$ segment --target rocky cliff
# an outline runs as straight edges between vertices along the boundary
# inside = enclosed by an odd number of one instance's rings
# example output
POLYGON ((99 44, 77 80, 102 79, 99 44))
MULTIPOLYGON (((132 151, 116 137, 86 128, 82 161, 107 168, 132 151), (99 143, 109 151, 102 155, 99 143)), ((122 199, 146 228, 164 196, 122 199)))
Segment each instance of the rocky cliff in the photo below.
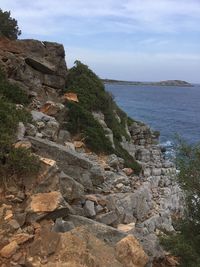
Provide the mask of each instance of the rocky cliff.
POLYGON ((131 120, 131 123, 124 123, 116 112, 116 119, 123 128, 120 145, 141 167, 141 171, 137 174, 133 168, 127 167, 123 158, 113 153, 116 145, 113 130, 108 127, 105 117, 101 110, 96 110, 90 114, 101 126, 113 150, 109 153, 94 153, 79 136, 73 136, 65 127, 73 114, 69 114, 69 110, 66 103, 75 102, 79 105, 79 95, 72 87, 68 88, 70 92, 64 94, 65 89, 68 85, 66 81, 68 74, 63 46, 55 43, 43 42, 32 40, 9 41, 0 39, 0 66, 4 70, 9 81, 22 87, 32 100, 29 109, 32 115, 32 123, 25 124, 19 123, 16 143, 20 146, 31 148, 33 153, 39 157, 40 163, 39 173, 24 180, 23 187, 7 183, 6 190, 1 188, 0 219, 1 223, 0 238, 0 260, 1 266, 55 266, 84 267, 111 266, 115 267, 170 266, 176 266, 177 262, 165 253, 160 245, 157 237, 158 233, 174 231, 172 223, 172 216, 178 216, 183 210, 183 196, 174 179, 176 172, 174 165, 163 157, 159 144, 155 143, 156 137, 147 125, 131 120))

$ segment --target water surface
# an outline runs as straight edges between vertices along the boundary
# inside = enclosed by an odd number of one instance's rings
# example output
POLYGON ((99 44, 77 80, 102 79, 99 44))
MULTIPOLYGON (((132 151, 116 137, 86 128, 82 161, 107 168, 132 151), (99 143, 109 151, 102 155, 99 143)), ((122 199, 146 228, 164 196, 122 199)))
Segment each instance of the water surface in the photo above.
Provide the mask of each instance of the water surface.
POLYGON ((181 136, 187 141, 191 143, 195 143, 200 141, 200 85, 196 85, 193 87, 181 87, 137 86, 114 84, 106 84, 106 89, 113 94, 118 105, 131 117, 146 123, 152 128, 161 132, 160 141, 164 143, 174 140, 175 133, 181 136))

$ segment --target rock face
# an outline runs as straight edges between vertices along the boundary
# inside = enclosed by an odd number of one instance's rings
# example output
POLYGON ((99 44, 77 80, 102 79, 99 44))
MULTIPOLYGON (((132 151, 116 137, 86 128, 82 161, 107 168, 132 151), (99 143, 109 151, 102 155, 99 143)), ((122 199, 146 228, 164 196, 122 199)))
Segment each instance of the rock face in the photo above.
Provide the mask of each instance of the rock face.
MULTIPOLYGON (((0 65, 5 71, 9 79, 26 90, 33 100, 30 106, 33 123, 25 125, 19 124, 15 146, 23 146, 30 149, 39 157, 41 167, 38 175, 25 179, 23 187, 17 188, 10 186, 5 193, 5 198, 0 203, 0 266, 7 266, 12 261, 14 266, 54 266, 73 267, 111 267, 151 267, 154 260, 161 262, 165 257, 165 253, 159 243, 157 232, 173 232, 172 215, 180 216, 183 209, 184 197, 179 187, 174 180, 176 172, 175 166, 164 158, 157 140, 157 133, 152 131, 147 125, 136 121, 124 128, 129 140, 122 136, 121 146, 143 167, 140 175, 135 175, 134 169, 126 168, 124 159, 114 154, 108 155, 98 155, 87 151, 83 140, 76 140, 64 127, 67 110, 63 103, 63 98, 58 94, 65 88, 65 77, 67 72, 63 46, 55 43, 43 42, 32 40, 9 41, 5 39, 0 39, 0 65)), ((103 113, 96 111, 92 115, 100 123, 114 148, 113 132, 106 126, 103 113)), ((64 98, 78 103, 78 96, 71 93, 64 98)))
POLYGON ((0 63, 1 67, 5 70, 10 81, 18 84, 27 91, 31 95, 33 91, 39 97, 40 101, 45 102, 46 99, 50 100, 55 97, 55 90, 59 90, 64 89, 65 85, 65 79, 67 71, 65 60, 65 54, 63 46, 59 44, 55 43, 46 42, 42 42, 34 40, 22 40, 12 41, 5 39, 0 39, 0 63))

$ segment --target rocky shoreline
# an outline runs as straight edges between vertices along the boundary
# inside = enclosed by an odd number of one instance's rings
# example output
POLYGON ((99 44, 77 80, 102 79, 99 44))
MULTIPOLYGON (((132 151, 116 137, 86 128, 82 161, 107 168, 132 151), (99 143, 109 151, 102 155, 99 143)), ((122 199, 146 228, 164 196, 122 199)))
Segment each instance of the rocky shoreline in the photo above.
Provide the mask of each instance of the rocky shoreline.
MULTIPOLYGON (((139 122, 133 122, 130 126, 126 125, 126 130, 129 140, 123 138, 121 145, 142 167, 140 174, 136 175, 133 169, 124 167, 124 159, 114 154, 107 155, 98 155, 88 150, 84 143, 80 140, 75 140, 68 131, 62 128, 67 111, 60 93, 64 87, 67 70, 63 46, 55 43, 43 42, 32 40, 24 40, 16 41, 0 40, 0 65, 4 70, 11 82, 19 84, 30 96, 33 100, 30 106, 33 122, 26 125, 19 124, 16 143, 18 146, 29 147, 40 159, 40 173, 35 177, 29 177, 24 183, 23 187, 8 185, 6 192, 1 191, 0 214, 1 229, 0 234, 0 260, 1 266, 55 266, 84 267, 111 266, 115 267, 166 266, 173 266, 169 256, 159 244, 158 235, 163 232, 173 232, 172 217, 181 215, 183 211, 183 194, 174 179, 176 172, 174 164, 165 159, 154 132, 146 125, 139 122)), ((97 111, 92 115, 102 126, 112 142, 112 131, 108 128, 102 113, 97 111)))

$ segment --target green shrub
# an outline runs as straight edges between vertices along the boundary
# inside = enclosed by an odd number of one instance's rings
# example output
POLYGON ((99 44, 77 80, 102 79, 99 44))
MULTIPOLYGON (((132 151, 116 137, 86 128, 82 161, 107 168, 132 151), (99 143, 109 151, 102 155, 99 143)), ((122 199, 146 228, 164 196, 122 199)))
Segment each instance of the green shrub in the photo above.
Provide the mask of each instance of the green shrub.
POLYGON ((20 34, 21 36, 21 31, 19 29, 17 24, 17 20, 16 20, 10 16, 11 14, 9 10, 9 12, 5 11, 5 12, 0 9, 0 37, 2 36, 6 37, 10 39, 17 39, 20 34))
POLYGON ((177 166, 180 172, 177 177, 177 180, 185 193, 185 212, 184 216, 176 225, 177 233, 172 235, 166 236, 162 238, 162 242, 166 249, 167 249, 176 256, 180 257, 180 262, 182 267, 200 267, 200 204, 200 145, 189 145, 181 141, 178 146, 177 159, 177 166))
POLYGON ((123 149, 120 144, 123 135, 129 141, 129 137, 126 132, 125 128, 127 121, 132 121, 115 103, 111 94, 105 91, 104 85, 97 75, 92 72, 87 66, 76 60, 74 67, 69 70, 66 83, 66 92, 72 92, 78 94, 79 104, 72 104, 68 103, 67 105, 69 109, 69 122, 67 126, 68 130, 74 134, 81 133, 87 144, 94 152, 103 152, 107 154, 115 153, 119 156, 127 158, 125 160, 127 166, 134 166, 135 171, 139 173, 140 168, 131 155, 123 149), (93 111, 101 111, 104 115, 105 121, 107 125, 112 131, 115 145, 117 149, 114 151, 110 142, 106 137, 103 129, 99 122, 94 119, 91 113, 93 111), (120 122, 116 117, 116 113, 120 117, 120 122))
POLYGON ((113 149, 111 144, 109 140, 105 137, 105 135, 104 131, 102 127, 94 118, 91 113, 86 110, 81 106, 79 104, 73 103, 68 103, 69 113, 69 119, 67 127, 70 132, 74 134, 81 134, 85 140, 85 141, 89 148, 91 148, 93 151, 98 153, 103 152, 112 153, 113 149))
POLYGON ((36 173, 39 169, 39 160, 35 155, 31 154, 31 153, 28 149, 24 148, 12 148, 9 152, 8 156, 7 157, 6 162, 4 166, 4 169, 9 170, 9 174, 11 175, 15 175, 19 177, 21 176, 30 175, 36 173))
POLYGON ((0 69, 0 99, 3 99, 10 102, 18 104, 25 104, 25 105, 29 103, 30 102, 26 93, 20 88, 16 85, 14 85, 8 82, 5 77, 2 71, 0 69))
POLYGON ((19 88, 10 84, 0 72, 0 136, 0 182, 4 181, 10 177, 14 176, 20 178, 24 176, 29 174, 36 173, 39 167, 38 160, 35 156, 32 155, 30 151, 23 148, 14 148, 13 145, 16 139, 16 134, 19 122, 23 122, 25 125, 27 122, 31 122, 32 118, 30 113, 23 107, 19 109, 16 106, 16 104, 28 104, 28 99, 24 92, 19 88))

